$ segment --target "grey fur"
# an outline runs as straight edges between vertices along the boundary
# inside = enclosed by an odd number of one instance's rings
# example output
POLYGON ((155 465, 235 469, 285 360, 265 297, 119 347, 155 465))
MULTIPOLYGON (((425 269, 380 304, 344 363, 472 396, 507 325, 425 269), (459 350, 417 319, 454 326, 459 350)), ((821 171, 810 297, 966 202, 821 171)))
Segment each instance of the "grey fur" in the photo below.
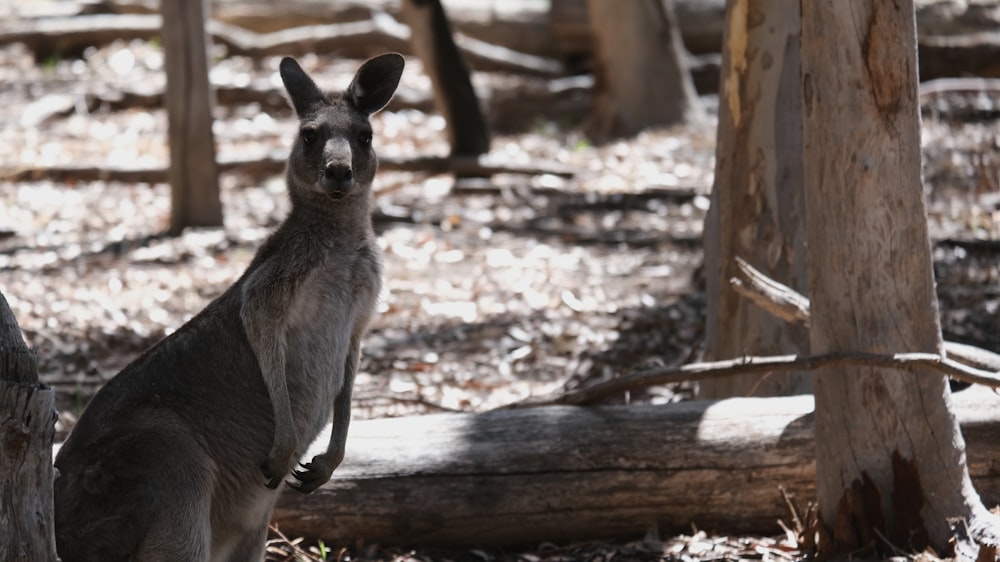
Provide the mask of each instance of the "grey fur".
POLYGON ((105 385, 92 400, 56 458, 55 506, 57 547, 63 561, 245 561, 262 559, 267 526, 281 480, 290 476, 289 486, 307 494, 326 482, 342 460, 350 416, 351 390, 360 355, 360 343, 372 316, 380 288, 380 263, 370 217, 370 195, 377 162, 371 143, 370 115, 385 106, 395 90, 403 67, 403 57, 390 53, 365 62, 344 94, 326 97, 292 58, 281 60, 281 75, 300 120, 300 130, 290 154, 286 175, 292 209, 285 221, 263 245, 241 279, 188 323, 146 352, 105 385), (326 452, 291 468, 332 415, 333 429, 326 452))

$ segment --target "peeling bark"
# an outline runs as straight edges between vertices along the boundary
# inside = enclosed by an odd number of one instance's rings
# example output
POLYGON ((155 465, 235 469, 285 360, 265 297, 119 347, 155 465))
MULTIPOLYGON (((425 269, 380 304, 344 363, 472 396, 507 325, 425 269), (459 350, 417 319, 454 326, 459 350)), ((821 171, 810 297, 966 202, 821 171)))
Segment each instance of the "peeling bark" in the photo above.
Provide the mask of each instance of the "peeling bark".
MULTIPOLYGON (((806 265, 802 186, 802 126, 799 47, 800 20, 798 6, 783 0, 730 0, 727 4, 727 24, 717 138, 715 179, 705 229, 705 263, 707 294, 706 360, 721 360, 748 355, 810 354, 808 330, 803 326, 789 324, 738 294, 729 281, 739 275, 737 260, 742 259, 767 276, 802 293, 806 287, 806 265)), ((772 375, 742 375, 700 383, 699 396, 707 399, 749 395, 764 396, 807 393, 812 391, 812 379, 806 372, 791 372, 772 375)))

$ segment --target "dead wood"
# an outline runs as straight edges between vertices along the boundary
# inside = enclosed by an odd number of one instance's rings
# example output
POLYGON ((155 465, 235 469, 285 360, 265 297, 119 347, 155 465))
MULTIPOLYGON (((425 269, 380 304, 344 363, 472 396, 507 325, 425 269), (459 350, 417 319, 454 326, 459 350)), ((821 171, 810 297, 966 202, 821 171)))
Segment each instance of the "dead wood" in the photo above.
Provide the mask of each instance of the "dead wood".
POLYGON ((693 363, 677 367, 659 367, 641 370, 588 386, 548 396, 535 397, 508 405, 504 408, 516 409, 549 405, 584 405, 596 403, 609 397, 644 388, 694 380, 706 380, 728 376, 746 374, 767 374, 799 370, 808 371, 829 367, 860 366, 878 368, 895 369, 915 374, 934 373, 972 384, 978 384, 994 388, 1000 387, 1000 373, 974 367, 950 357, 932 353, 914 352, 910 353, 882 354, 859 352, 837 352, 827 354, 808 356, 789 355, 775 356, 749 356, 720 361, 693 363))
POLYGON ((4 532, 0 534, 0 560, 56 560, 53 530, 52 448, 56 415, 54 390, 38 382, 35 353, 26 346, 17 322, 4 296, 0 292, 0 503, 3 507, 4 532))
MULTIPOLYGON (((773 315, 788 322, 809 324, 810 304, 808 299, 793 289, 768 277, 741 258, 735 258, 740 277, 734 277, 731 282, 738 293, 750 299, 773 315)), ((1000 355, 982 348, 966 344, 944 341, 944 349, 947 356, 961 364, 974 369, 1000 373, 1000 355)))
MULTIPOLYGON (((658 367, 638 371, 582 388, 532 398, 512 404, 506 408, 522 408, 546 405, 580 405, 593 404, 612 396, 649 387, 693 380, 707 380, 741 374, 765 374, 832 367, 860 366, 898 369, 915 374, 932 372, 964 382, 996 388, 1000 387, 1000 355, 978 347, 952 342, 944 342, 944 354, 924 353, 899 353, 891 355, 868 353, 833 353, 811 356, 786 355, 782 356, 752 357, 748 356, 729 360, 688 364, 678 367, 658 367)), ((741 276, 730 281, 739 287, 741 293, 763 306, 770 312, 790 322, 809 322, 809 300, 794 290, 769 278, 739 258, 737 263, 741 276)))
POLYGON ((749 299, 759 306, 773 315, 791 323, 800 323, 808 326, 809 320, 809 301, 799 293, 787 286, 775 281, 751 266, 744 260, 737 257, 735 261, 739 275, 729 280, 735 292, 749 299))
MULTIPOLYGON (((379 159, 380 169, 385 170, 432 174, 447 174, 475 176, 491 176, 497 174, 538 175, 547 174, 565 178, 573 177, 573 172, 567 168, 543 163, 521 165, 490 161, 490 157, 442 157, 426 156, 411 158, 383 157, 379 159)), ((132 168, 85 166, 60 166, 56 167, 25 167, 0 171, 0 181, 22 182, 43 180, 68 183, 73 182, 108 181, 128 183, 161 183, 167 181, 166 168, 132 168)), ((286 160, 284 154, 258 157, 220 158, 218 168, 221 173, 236 173, 259 179, 283 173, 286 160)))
POLYGON ((316 52, 338 53, 344 57, 366 58, 383 51, 407 52, 408 30, 389 16, 383 15, 366 21, 304 26, 260 34, 231 25, 213 21, 210 28, 215 41, 225 45, 230 55, 241 55, 256 58, 281 55, 299 56, 316 52))
MULTIPOLYGON (((589 107, 592 76, 585 75, 558 79, 535 78, 522 81, 515 87, 484 91, 480 99, 490 121, 490 126, 503 131, 523 130, 536 124, 540 114, 550 119, 574 119, 589 107)), ((163 92, 158 90, 140 89, 114 89, 101 85, 83 94, 50 94, 32 103, 22 120, 22 124, 36 125, 53 118, 66 116, 78 110, 80 95, 87 111, 120 111, 132 109, 155 109, 163 107, 163 92)), ((228 107, 250 104, 257 104, 269 113, 287 113, 291 111, 287 100, 279 89, 263 80, 258 80, 244 86, 216 82, 213 86, 217 104, 228 107)), ((434 111, 434 102, 429 92, 412 89, 401 89, 386 108, 390 111, 413 109, 425 112, 434 111)))
MULTIPOLYGON (((800 396, 687 402, 668 405, 585 408, 559 406, 473 414, 439 414, 417 417, 360 421, 353 423, 345 462, 330 482, 309 496, 287 491, 281 498, 273 520, 286 535, 322 538, 329 544, 375 543, 465 546, 509 546, 547 541, 605 538, 638 538, 654 524, 664 533, 698 528, 717 532, 778 534, 778 519, 790 520, 779 486, 803 505, 815 497, 815 476, 812 397, 800 396)), ((990 505, 1000 500, 1000 470, 992 460, 1000 453, 995 436, 1000 427, 1000 397, 982 388, 956 394, 954 401, 967 443, 970 471, 978 491, 990 505)))
MULTIPOLYGON (((259 57, 269 54, 297 55, 316 49, 359 58, 367 57, 380 48, 409 53, 407 27, 374 17, 345 22, 338 20, 365 15, 322 6, 296 12, 283 6, 279 9, 263 4, 252 6, 215 6, 215 19, 208 26, 214 38, 233 53, 259 57), (269 31, 255 32, 232 24, 240 23, 269 31)), ((590 54, 589 23, 586 18, 586 0, 553 1, 552 12, 522 12, 518 18, 484 23, 481 12, 455 10, 456 41, 473 68, 550 75, 563 72, 558 59, 574 54, 590 54)), ((994 32, 998 22, 994 1, 980 5, 955 7, 956 0, 937 0, 921 3, 917 10, 922 80, 965 74, 1000 77, 996 54, 1000 46, 1000 35, 994 32)), ((81 5, 76 11, 61 6, 53 17, 4 20, 0 25, 0 45, 23 41, 40 57, 79 54, 86 46, 106 44, 114 40, 148 39, 158 34, 159 15, 144 13, 156 7, 140 3, 106 2, 99 5, 81 5)), ((723 0, 677 0, 676 8, 685 46, 690 52, 701 55, 720 52, 724 23, 723 0)), ((710 80, 698 79, 700 92, 716 86, 717 76, 710 80)))
POLYGON ((940 78, 926 81, 921 83, 919 93, 922 98, 929 98, 955 92, 970 93, 974 93, 985 92, 990 93, 1000 91, 1000 79, 993 78, 967 77, 958 77, 954 78, 940 78))
MULTIPOLYGON (((257 58, 282 55, 300 56, 309 53, 335 53, 344 57, 365 58, 384 51, 409 52, 410 29, 386 13, 375 13, 371 19, 361 21, 303 26, 266 33, 258 33, 215 20, 209 21, 207 27, 214 41, 225 46, 230 56, 239 55, 257 58)), ((88 46, 101 46, 116 40, 150 39, 160 35, 160 16, 153 14, 125 14, 121 15, 87 15, 38 19, 5 20, 0 26, 0 46, 17 42, 24 43, 40 60, 53 55, 77 56, 88 46)), ((514 51, 508 48, 490 45, 473 38, 457 37, 456 42, 471 65, 478 70, 513 72, 529 74, 552 75, 562 73, 562 66, 558 61, 514 51)))
POLYGON ((0 25, 0 46, 21 42, 35 53, 36 59, 43 60, 51 56, 79 56, 87 46, 104 45, 116 40, 147 40, 159 34, 161 18, 157 15, 103 15, 25 19, 5 18, 0 25))

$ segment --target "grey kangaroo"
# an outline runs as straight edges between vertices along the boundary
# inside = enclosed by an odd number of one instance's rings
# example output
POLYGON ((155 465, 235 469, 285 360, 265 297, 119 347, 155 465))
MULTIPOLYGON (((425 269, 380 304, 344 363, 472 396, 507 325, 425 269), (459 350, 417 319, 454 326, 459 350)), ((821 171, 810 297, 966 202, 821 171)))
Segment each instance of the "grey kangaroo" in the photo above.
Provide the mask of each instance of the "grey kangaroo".
POLYGON ((370 217, 371 186, 377 166, 369 117, 390 102, 405 63, 399 54, 384 54, 364 63, 344 93, 327 97, 292 58, 282 59, 279 71, 301 124, 285 171, 292 210, 284 222, 261 247, 243 276, 193 319, 131 363, 94 396, 56 458, 55 517, 57 549, 64 562, 257 561, 263 558, 267 527, 281 481, 291 473, 290 487, 307 494, 328 480, 343 458, 350 415, 351 390, 359 360, 360 342, 372 316, 380 288, 380 262, 370 217), (333 431, 326 451, 292 469, 295 462, 329 419, 332 409, 333 431))

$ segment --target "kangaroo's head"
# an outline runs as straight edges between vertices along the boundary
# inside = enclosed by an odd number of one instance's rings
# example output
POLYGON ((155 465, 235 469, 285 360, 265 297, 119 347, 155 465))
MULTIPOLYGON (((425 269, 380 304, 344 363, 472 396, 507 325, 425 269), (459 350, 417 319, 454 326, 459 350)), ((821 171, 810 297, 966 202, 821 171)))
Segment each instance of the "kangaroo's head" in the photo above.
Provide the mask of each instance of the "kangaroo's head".
POLYGON ((372 146, 372 131, 370 116, 384 107, 390 100, 398 84, 404 65, 404 59, 400 54, 390 53, 371 58, 362 65, 345 91, 338 95, 325 95, 294 59, 286 57, 280 62, 280 74, 301 124, 289 159, 287 172, 290 194, 293 200, 337 200, 360 196, 367 197, 377 168, 377 159, 372 146))

